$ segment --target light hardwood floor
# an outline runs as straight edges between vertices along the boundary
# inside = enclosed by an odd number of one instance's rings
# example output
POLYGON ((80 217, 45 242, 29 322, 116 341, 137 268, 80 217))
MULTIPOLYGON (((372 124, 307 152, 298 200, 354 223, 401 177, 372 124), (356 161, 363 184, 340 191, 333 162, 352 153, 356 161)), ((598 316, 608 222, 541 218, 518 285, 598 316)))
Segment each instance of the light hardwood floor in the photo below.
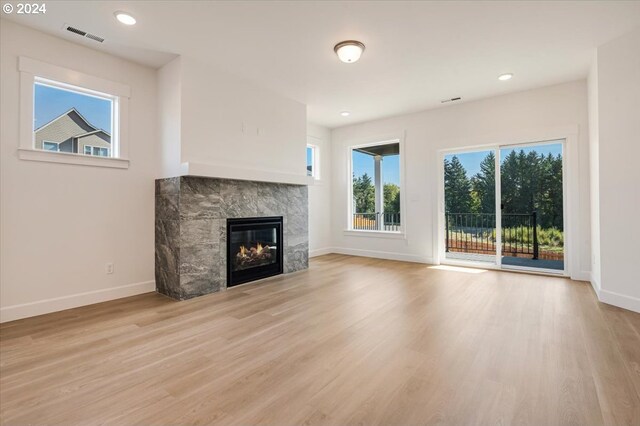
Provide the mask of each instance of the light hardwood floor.
POLYGON ((433 269, 425 265, 334 255, 314 259, 308 271, 278 277, 184 302, 175 302, 153 293, 4 324, 0 328, 0 416, 2 424, 273 424, 421 424, 640 425, 640 315, 598 303, 589 284, 558 278, 491 271, 475 273, 433 269))

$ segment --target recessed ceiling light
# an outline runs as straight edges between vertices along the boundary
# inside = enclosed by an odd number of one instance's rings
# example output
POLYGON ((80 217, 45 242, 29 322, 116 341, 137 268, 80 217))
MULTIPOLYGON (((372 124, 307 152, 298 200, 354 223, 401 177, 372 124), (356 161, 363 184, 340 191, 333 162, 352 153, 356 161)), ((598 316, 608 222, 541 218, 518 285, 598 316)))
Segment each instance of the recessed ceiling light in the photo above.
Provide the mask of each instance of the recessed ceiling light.
POLYGON ((365 48, 364 44, 358 41, 352 40, 347 40, 339 43, 334 46, 334 50, 337 55, 342 62, 347 63, 353 63, 359 60, 365 48))
POLYGON ((498 79, 501 81, 505 81, 510 80, 513 76, 513 74, 511 73, 507 73, 499 76, 498 79))
POLYGON ((118 11, 114 13, 114 14, 117 20, 122 23, 130 26, 136 24, 136 20, 134 17, 127 13, 122 11, 118 11))
POLYGON ((344 117, 348 117, 350 114, 350 112, 348 111, 342 111, 341 110, 340 115, 344 117))

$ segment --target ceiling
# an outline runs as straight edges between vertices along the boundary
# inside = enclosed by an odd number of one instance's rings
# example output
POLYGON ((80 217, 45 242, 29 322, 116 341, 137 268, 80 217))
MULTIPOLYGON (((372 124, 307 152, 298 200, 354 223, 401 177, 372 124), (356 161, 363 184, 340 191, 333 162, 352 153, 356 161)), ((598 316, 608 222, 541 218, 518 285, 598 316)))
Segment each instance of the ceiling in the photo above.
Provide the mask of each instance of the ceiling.
POLYGON ((159 67, 178 54, 197 57, 218 69, 235 74, 284 96, 308 104, 308 121, 333 128, 369 120, 442 106, 440 100, 461 96, 462 102, 574 80, 586 77, 594 48, 640 25, 640 2, 591 1, 579 2, 485 2, 279 1, 208 2, 204 1, 117 1, 47 1, 47 14, 35 16, 2 15, 17 22, 148 65, 159 67), (341 64, 333 51, 334 44, 345 39, 357 39, 367 47, 360 61, 354 64, 341 64), (62 30, 65 23, 103 37, 107 40, 101 45, 62 30), (115 10, 125 10, 137 18, 138 22, 134 27, 125 27, 113 18, 115 10), (515 78, 506 82, 497 81, 497 75, 512 72, 515 78), (352 112, 348 118, 338 114, 345 110, 352 112))

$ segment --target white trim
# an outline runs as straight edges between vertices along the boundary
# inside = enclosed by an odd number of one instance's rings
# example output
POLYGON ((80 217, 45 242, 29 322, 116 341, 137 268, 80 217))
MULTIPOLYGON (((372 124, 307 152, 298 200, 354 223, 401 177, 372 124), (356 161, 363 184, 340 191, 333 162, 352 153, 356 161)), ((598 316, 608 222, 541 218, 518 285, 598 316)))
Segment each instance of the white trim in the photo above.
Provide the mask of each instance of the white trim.
POLYGON ((309 258, 311 258, 329 254, 334 253, 333 249, 329 247, 328 248, 324 248, 312 250, 309 251, 309 258))
POLYGON ((406 235, 404 232, 390 231, 368 230, 360 230, 347 229, 343 230, 343 236, 360 237, 373 237, 377 238, 398 239, 406 239, 406 235))
MULTIPOLYGON (((129 154, 128 141, 128 103, 131 93, 129 86, 114 82, 66 68, 42 62, 26 57, 18 57, 18 68, 20 72, 20 102, 19 111, 20 115, 19 148, 18 156, 20 159, 61 163, 68 162, 72 164, 93 165, 111 167, 127 168, 129 163, 127 159, 129 154), (41 154, 27 153, 35 148, 35 132, 33 128, 34 108, 34 86, 36 82, 67 90, 71 90, 87 96, 95 96, 111 100, 112 111, 111 115, 112 123, 109 152, 112 160, 124 160, 119 162, 103 163, 92 163, 69 156, 65 157, 53 157, 47 160, 41 154)), ((41 151, 49 155, 57 154, 49 151, 41 151)), ((47 126, 50 122, 40 128, 47 126)))
POLYGON ((640 313, 640 298, 638 298, 609 291, 600 289, 597 293, 599 300, 604 303, 639 313, 640 313))
MULTIPOLYGON (((307 142, 306 149, 311 149, 311 159, 312 173, 310 177, 312 177, 317 181, 321 179, 320 164, 320 149, 319 145, 308 143, 307 142)), ((306 150, 305 152, 305 160, 306 158, 306 150)), ((305 169, 306 171, 306 166, 305 169)))
POLYGON ((18 158, 22 160, 58 163, 77 165, 127 169, 130 163, 128 159, 109 157, 104 157, 89 155, 61 152, 46 151, 37 149, 18 149, 18 158))
POLYGON ((155 281, 152 280, 143 282, 87 292, 16 305, 8 306, 0 308, 0 322, 5 322, 44 314, 107 301, 155 291, 155 281))
POLYGON ((18 70, 47 79, 72 85, 89 88, 101 93, 114 95, 120 97, 131 98, 131 90, 129 86, 63 67, 43 62, 27 57, 19 56, 18 70))
POLYGON ((377 251, 373 250, 367 250, 339 247, 338 247, 331 248, 331 253, 373 258, 390 260, 394 260, 427 264, 434 264, 433 259, 429 257, 424 256, 401 253, 377 251))
POLYGON ((247 168, 216 163, 204 163, 186 162, 181 164, 180 171, 180 176, 193 176, 219 178, 267 182, 293 184, 296 185, 314 185, 315 179, 311 176, 296 174, 283 172, 274 170, 247 168))
MULTIPOLYGON (((353 231, 360 232, 353 229, 353 150, 357 148, 385 145, 396 141, 399 145, 399 163, 400 169, 399 173, 401 198, 400 196, 400 215, 406 219, 401 219, 400 232, 403 236, 407 234, 406 213, 406 196, 402 196, 402 193, 408 194, 405 177, 406 171, 405 130, 354 139, 347 143, 347 199, 346 228, 345 232, 353 231)), ((397 234, 396 232, 390 231, 377 231, 376 234, 383 233, 388 233, 397 234)))

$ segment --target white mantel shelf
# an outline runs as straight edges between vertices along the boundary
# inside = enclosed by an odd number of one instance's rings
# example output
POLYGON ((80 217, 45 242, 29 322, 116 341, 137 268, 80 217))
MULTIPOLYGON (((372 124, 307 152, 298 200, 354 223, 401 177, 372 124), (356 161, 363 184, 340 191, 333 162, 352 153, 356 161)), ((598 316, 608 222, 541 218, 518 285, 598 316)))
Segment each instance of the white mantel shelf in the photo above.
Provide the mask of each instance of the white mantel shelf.
POLYGON ((270 170, 246 168, 240 168, 236 166, 229 166, 218 164, 186 162, 181 164, 181 169, 180 176, 191 176, 242 180, 268 182, 310 186, 314 184, 315 179, 309 176, 286 173, 270 170))

